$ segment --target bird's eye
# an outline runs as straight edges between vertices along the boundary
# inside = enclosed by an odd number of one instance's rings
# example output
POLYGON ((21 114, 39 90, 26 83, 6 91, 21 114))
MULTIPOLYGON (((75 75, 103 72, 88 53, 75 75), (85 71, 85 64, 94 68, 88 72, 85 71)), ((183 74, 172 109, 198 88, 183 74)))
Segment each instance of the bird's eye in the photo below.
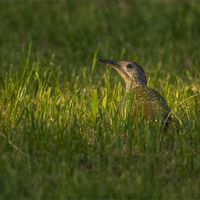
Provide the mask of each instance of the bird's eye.
POLYGON ((129 64, 128 63, 127 68, 132 68, 132 66, 133 65, 129 64))

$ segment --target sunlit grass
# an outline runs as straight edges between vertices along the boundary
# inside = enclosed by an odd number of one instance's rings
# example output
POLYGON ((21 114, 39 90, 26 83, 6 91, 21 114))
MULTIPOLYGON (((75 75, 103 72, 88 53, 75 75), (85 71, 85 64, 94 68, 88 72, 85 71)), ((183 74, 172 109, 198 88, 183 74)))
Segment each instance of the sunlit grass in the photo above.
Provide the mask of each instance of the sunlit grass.
POLYGON ((81 198, 90 199, 101 198, 134 199, 139 198, 162 199, 177 198, 182 199, 199 198, 200 142, 199 75, 199 51, 197 47, 200 41, 197 34, 198 28, 199 7, 195 4, 180 3, 178 8, 172 3, 161 4, 157 3, 148 4, 118 2, 118 3, 101 2, 95 3, 89 2, 77 4, 60 2, 49 2, 38 3, 30 2, 26 4, 11 2, 3 2, 1 7, 3 20, 0 26, 5 32, 0 41, 9 41, 9 49, 4 42, 0 48, 1 56, 0 81, 0 127, 1 151, 0 164, 0 195, 1 199, 10 198, 30 198, 39 199, 49 198, 64 199, 81 198), (163 127, 160 115, 157 116, 157 124, 142 120, 140 113, 136 112, 135 122, 131 118, 131 94, 126 94, 124 82, 117 72, 99 62, 98 58, 112 59, 118 61, 131 59, 141 64, 144 68, 148 82, 148 86, 153 88, 165 98, 174 116, 179 122, 180 126, 163 127), (119 114, 118 109, 122 96, 127 96, 127 101, 122 102, 122 108, 119 114), (29 15, 35 7, 39 10, 38 14, 29 15), (118 20, 119 27, 113 28, 113 20, 118 20), (179 24, 171 16, 176 13, 179 24), (160 23, 161 16, 167 21, 160 23), (171 24, 173 28, 169 30, 167 25, 171 24), (196 43, 191 42, 192 35, 196 43), (24 42, 21 35, 26 35, 24 42), (19 17, 6 18, 14 15, 19 17), (12 25, 7 29, 8 24, 12 25))

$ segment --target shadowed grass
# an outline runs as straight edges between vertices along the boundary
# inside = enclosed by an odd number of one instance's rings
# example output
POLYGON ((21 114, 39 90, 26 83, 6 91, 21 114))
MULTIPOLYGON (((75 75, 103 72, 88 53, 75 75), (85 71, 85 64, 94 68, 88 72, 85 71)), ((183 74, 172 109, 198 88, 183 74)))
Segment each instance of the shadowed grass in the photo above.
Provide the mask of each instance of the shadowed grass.
POLYGON ((1 142, 0 153, 0 194, 0 198, 41 199, 47 198, 68 199, 95 198, 106 199, 110 198, 125 199, 147 198, 156 199, 174 198, 178 199, 199 198, 200 142, 199 75, 199 4, 194 2, 154 2, 150 3, 132 2, 56 2, 52 1, 34 2, 20 2, 10 1, 0 3, 1 19, 0 29, 1 33, 0 40, 1 65, 0 70, 0 136, 1 142), (117 61, 124 60, 134 60, 144 66, 149 86, 158 91, 166 99, 173 114, 180 121, 180 129, 170 127, 164 131, 159 114, 156 125, 143 121, 138 112, 134 122, 131 120, 130 103, 124 103, 124 115, 118 115, 118 107, 122 95, 126 95, 124 82, 116 72, 96 61, 97 58, 113 59, 117 61))

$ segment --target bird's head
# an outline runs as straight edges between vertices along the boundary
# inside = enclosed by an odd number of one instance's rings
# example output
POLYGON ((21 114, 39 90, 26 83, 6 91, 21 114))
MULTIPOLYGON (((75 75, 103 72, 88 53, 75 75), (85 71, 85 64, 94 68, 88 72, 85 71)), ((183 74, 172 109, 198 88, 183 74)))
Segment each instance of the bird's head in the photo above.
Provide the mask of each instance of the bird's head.
POLYGON ((133 88, 137 86, 147 86, 146 77, 143 69, 138 63, 130 61, 125 61, 117 62, 109 60, 103 59, 99 59, 99 61, 100 61, 107 64, 107 65, 112 67, 113 68, 118 71, 118 72, 122 77, 125 81, 126 85, 126 90, 129 91, 132 83, 132 88, 133 88))

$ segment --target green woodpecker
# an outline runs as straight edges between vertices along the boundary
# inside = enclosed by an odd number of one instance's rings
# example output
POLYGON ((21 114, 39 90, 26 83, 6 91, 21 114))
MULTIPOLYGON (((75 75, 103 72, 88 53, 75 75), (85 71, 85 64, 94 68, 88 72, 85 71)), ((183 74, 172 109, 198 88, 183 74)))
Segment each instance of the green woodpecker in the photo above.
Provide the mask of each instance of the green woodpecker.
MULTIPOLYGON (((132 117, 134 121, 135 117, 135 113, 134 109, 136 104, 135 102, 137 101, 138 110, 140 113, 143 111, 142 115, 145 120, 147 120, 153 115, 154 119, 157 120, 157 114, 158 110, 160 110, 163 121, 167 124, 171 124, 171 116, 169 116, 170 110, 166 101, 158 92, 153 89, 149 87, 147 87, 147 83, 145 74, 143 69, 138 63, 130 61, 125 61, 117 62, 109 60, 104 59, 100 59, 98 60, 102 62, 113 68, 121 75, 124 80, 126 84, 126 90, 129 94, 130 91, 134 92, 134 96, 132 106, 133 112, 132 117)), ((119 109, 120 110, 121 109, 121 105, 120 104, 119 109)))

